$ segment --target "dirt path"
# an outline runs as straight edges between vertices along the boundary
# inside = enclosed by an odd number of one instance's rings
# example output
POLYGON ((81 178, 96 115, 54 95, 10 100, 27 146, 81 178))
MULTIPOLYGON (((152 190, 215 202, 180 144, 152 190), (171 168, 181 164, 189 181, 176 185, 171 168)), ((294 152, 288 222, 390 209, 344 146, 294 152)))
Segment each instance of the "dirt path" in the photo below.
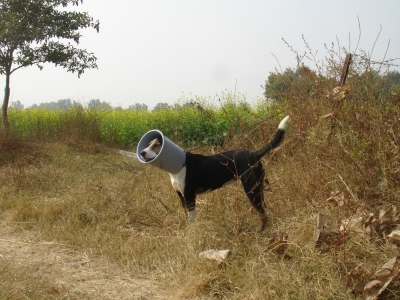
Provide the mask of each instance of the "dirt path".
MULTIPOLYGON (((0 230, 0 265, 12 267, 20 276, 29 278, 33 287, 35 283, 44 283, 57 291, 61 298, 66 299, 138 299, 142 300, 159 299, 168 299, 161 296, 161 292, 156 283, 148 280, 134 278, 122 272, 118 266, 114 265, 102 258, 94 257, 90 253, 71 250, 68 246, 38 240, 29 232, 18 233, 12 232, 12 228, 3 226, 0 230)), ((24 298, 22 291, 17 298, 24 298)), ((21 291, 25 288, 22 283, 21 291)), ((18 290, 13 292, 18 294, 18 290)))

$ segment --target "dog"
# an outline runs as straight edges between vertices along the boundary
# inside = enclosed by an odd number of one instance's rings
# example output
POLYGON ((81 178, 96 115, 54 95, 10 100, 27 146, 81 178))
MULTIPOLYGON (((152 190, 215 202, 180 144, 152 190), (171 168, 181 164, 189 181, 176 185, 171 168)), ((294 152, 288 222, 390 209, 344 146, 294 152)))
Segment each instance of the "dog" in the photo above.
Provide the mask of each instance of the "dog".
MULTIPOLYGON (((260 231, 264 230, 266 225, 269 213, 263 206, 264 200, 263 194, 264 170, 261 159, 266 153, 280 145, 284 137, 289 116, 286 116, 280 123, 277 131, 272 141, 260 149, 256 151, 241 149, 228 151, 209 156, 186 152, 186 159, 185 166, 176 174, 170 174, 171 182, 174 189, 177 193, 187 216, 187 222, 189 223, 195 219, 195 201, 197 195, 210 192, 239 180, 241 181, 245 192, 252 205, 257 212, 260 220, 260 231)), ((150 142, 148 147, 139 152, 144 161, 150 161, 156 157, 161 150, 162 145, 159 139, 155 139, 150 142)))

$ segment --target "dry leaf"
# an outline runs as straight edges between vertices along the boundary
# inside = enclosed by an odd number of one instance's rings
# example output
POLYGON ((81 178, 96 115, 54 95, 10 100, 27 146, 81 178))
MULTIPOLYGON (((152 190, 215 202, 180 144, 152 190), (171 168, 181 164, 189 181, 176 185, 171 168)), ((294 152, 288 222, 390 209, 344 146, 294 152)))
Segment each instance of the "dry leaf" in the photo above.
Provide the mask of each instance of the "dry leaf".
POLYGON ((380 292, 379 292, 383 284, 381 281, 377 280, 372 280, 365 285, 363 293, 366 300, 375 300, 379 296, 380 292))
POLYGON ((357 217, 359 218, 354 218, 346 219, 341 221, 342 225, 340 227, 340 231, 343 232, 347 233, 351 231, 359 233, 361 233, 363 232, 362 227, 363 221, 363 217, 357 217))
POLYGON ((379 214, 379 218, 381 225, 386 225, 391 223, 391 208, 385 210, 381 210, 379 214))
POLYGON ((369 272, 363 263, 361 264, 348 273, 348 280, 349 278, 355 280, 356 280, 361 276, 365 274, 368 274, 369 272))
POLYGON ((267 247, 267 249, 271 250, 274 252, 281 254, 285 252, 287 247, 287 235, 285 235, 282 231, 278 230, 277 230, 273 232, 270 239, 269 238, 269 243, 267 247))
POLYGON ((371 236, 376 233, 375 229, 377 224, 377 220, 375 218, 373 213, 371 213, 367 216, 347 219, 341 221, 342 225, 340 227, 340 231, 346 233, 353 232, 357 233, 360 237, 366 238, 371 236))
POLYGON ((390 277, 399 275, 399 262, 396 257, 394 257, 384 264, 382 267, 378 268, 374 275, 376 279, 383 281, 385 281, 390 277))
POLYGON ((392 211, 392 221, 395 223, 400 224, 400 214, 397 210, 397 207, 393 206, 392 211))
POLYGON ((397 226, 397 227, 393 229, 391 233, 388 235, 389 241, 397 245, 398 246, 400 246, 400 225, 397 226))
POLYGON ((382 268, 378 269, 375 273, 375 277, 379 280, 383 281, 390 277, 391 273, 391 270, 387 269, 383 269, 382 268))
POLYGON ((281 231, 277 230, 272 233, 272 239, 275 241, 284 241, 286 239, 287 235, 286 235, 281 231))
POLYGON ((377 280, 373 280, 367 283, 365 287, 364 288, 364 298, 367 300, 377 300, 378 298, 387 287, 395 278, 392 277, 383 284, 381 281, 377 280))
POLYGON ((358 294, 363 293, 365 284, 368 280, 367 276, 368 277, 372 273, 366 268, 364 264, 361 264, 348 273, 347 278, 347 287, 352 287, 351 292, 358 294))
POLYGON ((272 234, 267 247, 267 250, 271 250, 273 254, 278 256, 282 256, 287 259, 289 259, 292 257, 286 251, 288 246, 287 241, 287 234, 286 234, 279 230, 275 230, 272 234))
POLYGON ((328 203, 334 205, 332 206, 337 206, 341 207, 344 206, 344 193, 339 191, 335 191, 337 192, 332 192, 330 197, 326 200, 328 203))
POLYGON ((327 228, 327 224, 329 220, 329 219, 326 215, 320 213, 316 214, 316 227, 314 235, 314 239, 316 243, 316 247, 318 248, 319 247, 323 244, 329 244, 329 242, 333 242, 332 241, 331 237, 336 236, 334 237, 339 236, 339 234, 327 228))
POLYGON ((377 221, 373 213, 370 213, 368 217, 367 215, 364 219, 364 234, 367 236, 371 236, 376 233, 376 229, 377 221))
POLYGON ((364 295, 365 299, 372 300, 378 299, 378 297, 389 285, 392 281, 396 280, 400 277, 399 266, 399 262, 396 256, 387 262, 381 267, 377 269, 374 275, 375 279, 367 283, 364 288, 364 295))
POLYGON ((327 216, 323 214, 320 213, 316 214, 316 219, 317 223, 316 228, 319 229, 324 229, 322 228, 326 227, 327 223, 329 220, 328 216, 327 216))
POLYGON ((393 205, 394 206, 392 206, 385 210, 381 210, 379 214, 379 216, 380 230, 385 233, 388 233, 392 227, 396 225, 396 224, 400 224, 400 215, 397 210, 397 207, 393 205))
POLYGON ((316 232, 316 246, 317 248, 321 246, 323 244, 331 244, 336 240, 331 238, 335 237, 339 237, 340 235, 339 233, 332 231, 328 229, 323 229, 321 230, 317 229, 316 232))

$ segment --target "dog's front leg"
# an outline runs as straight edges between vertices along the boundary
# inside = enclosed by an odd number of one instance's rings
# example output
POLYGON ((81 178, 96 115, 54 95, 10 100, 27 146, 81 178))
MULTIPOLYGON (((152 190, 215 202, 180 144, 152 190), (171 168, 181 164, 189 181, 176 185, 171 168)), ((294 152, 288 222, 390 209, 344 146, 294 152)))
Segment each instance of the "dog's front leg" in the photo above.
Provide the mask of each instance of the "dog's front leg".
POLYGON ((187 223, 192 223, 190 222, 194 221, 196 213, 195 210, 195 195, 189 195, 183 196, 181 192, 177 191, 177 193, 181 201, 181 203, 186 215, 187 215, 187 223))
POLYGON ((196 196, 194 195, 184 195, 185 203, 186 201, 187 217, 187 223, 190 223, 194 221, 196 215, 195 206, 195 200, 196 196))

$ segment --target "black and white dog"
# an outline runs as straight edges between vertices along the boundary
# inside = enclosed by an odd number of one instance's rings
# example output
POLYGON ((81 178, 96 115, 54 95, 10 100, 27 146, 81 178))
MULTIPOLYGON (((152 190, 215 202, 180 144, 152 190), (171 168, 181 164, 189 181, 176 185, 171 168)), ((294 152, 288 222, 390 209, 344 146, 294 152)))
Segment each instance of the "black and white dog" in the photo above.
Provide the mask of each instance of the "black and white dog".
MULTIPOLYGON (((260 230, 264 230, 268 216, 268 212, 263 206, 264 199, 263 194, 264 171, 261 159, 266 153, 280 144, 284 137, 289 116, 286 116, 280 123, 277 131, 272 141, 257 151, 246 150, 242 149, 223 152, 215 155, 207 156, 186 152, 186 165, 176 174, 170 174, 172 184, 180 199, 183 207, 187 213, 187 221, 189 222, 195 219, 195 203, 196 195, 213 191, 221 187, 234 182, 240 179, 247 195, 253 207, 257 210, 260 221, 260 230)), ((149 143, 149 146, 140 153, 144 160, 149 161, 155 158, 158 154, 162 146, 160 140, 156 139, 149 143)))

